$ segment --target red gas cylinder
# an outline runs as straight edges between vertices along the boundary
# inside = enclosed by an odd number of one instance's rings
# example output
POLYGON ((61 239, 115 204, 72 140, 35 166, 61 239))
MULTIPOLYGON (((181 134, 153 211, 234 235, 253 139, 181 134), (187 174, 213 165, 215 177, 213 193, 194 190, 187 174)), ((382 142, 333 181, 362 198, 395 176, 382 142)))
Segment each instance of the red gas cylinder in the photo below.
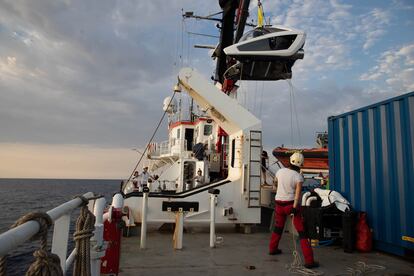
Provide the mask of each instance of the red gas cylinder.
POLYGON ((104 231, 103 238, 107 244, 107 248, 104 256, 101 260, 101 275, 107 274, 112 275, 118 275, 119 271, 120 253, 122 229, 122 218, 123 214, 121 208, 111 208, 107 211, 111 213, 110 218, 104 222, 104 231))
POLYGON ((356 249, 361 252, 370 252, 372 249, 372 231, 369 227, 367 221, 367 214, 364 212, 360 212, 358 215, 358 220, 356 228, 356 249))

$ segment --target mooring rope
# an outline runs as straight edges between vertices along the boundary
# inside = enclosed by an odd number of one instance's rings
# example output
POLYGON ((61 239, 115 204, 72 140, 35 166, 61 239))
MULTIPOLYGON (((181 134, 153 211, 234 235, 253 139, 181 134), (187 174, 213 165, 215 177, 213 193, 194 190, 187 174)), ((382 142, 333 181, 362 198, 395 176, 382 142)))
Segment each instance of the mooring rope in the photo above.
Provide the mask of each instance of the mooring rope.
POLYGON ((347 273, 341 274, 336 275, 339 276, 356 276, 373 275, 375 272, 385 270, 386 268, 385 266, 377 265, 369 265, 364 262, 360 261, 358 261, 352 266, 350 266, 345 269, 347 273))
MULTIPOLYGON (((26 276, 62 276, 63 272, 60 265, 60 260, 58 256, 54 254, 47 251, 47 236, 49 227, 52 225, 53 221, 47 213, 41 212, 30 212, 17 220, 11 227, 11 229, 23 224, 29 221, 34 221, 38 222, 40 228, 38 232, 30 239, 33 240, 40 239, 41 244, 40 249, 36 250, 33 254, 35 260, 30 266, 27 272, 26 271, 26 276)), ((6 275, 6 266, 7 256, 5 256, 0 259, 0 276, 6 275)))
POLYGON ((297 250, 297 248, 295 236, 293 232, 294 226, 293 220, 294 218, 292 215, 291 219, 292 229, 293 250, 292 254, 293 256, 293 260, 291 264, 286 264, 286 268, 290 273, 302 275, 307 276, 319 276, 324 275, 324 273, 320 271, 316 271, 309 269, 305 268, 303 265, 302 259, 297 250))
POLYGON ((73 271, 73 276, 91 276, 90 265, 90 239, 93 235, 95 221, 95 217, 92 212, 90 212, 87 206, 88 201, 85 197, 80 196, 84 204, 80 211, 80 214, 77 220, 76 225, 76 230, 73 235, 75 243, 76 250, 76 254, 73 271))

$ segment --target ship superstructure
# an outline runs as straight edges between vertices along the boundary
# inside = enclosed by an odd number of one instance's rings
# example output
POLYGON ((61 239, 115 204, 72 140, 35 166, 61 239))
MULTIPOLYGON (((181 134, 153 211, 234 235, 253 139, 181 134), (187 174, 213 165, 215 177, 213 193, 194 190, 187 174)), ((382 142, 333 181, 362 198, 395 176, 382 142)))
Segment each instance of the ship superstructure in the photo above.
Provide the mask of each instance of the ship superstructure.
MULTIPOLYGON (((217 207, 222 210, 217 218, 217 222, 249 224, 260 222, 260 159, 262 147, 261 142, 261 123, 258 119, 238 103, 236 99, 229 97, 191 68, 185 68, 180 71, 179 78, 180 85, 206 114, 192 121, 181 121, 169 123, 169 137, 168 141, 154 145, 154 150, 149 153, 148 158, 153 162, 151 175, 158 175, 157 179, 152 182, 148 202, 148 222, 174 222, 174 215, 162 210, 163 201, 176 201, 199 202, 199 211, 186 218, 186 222, 209 222, 210 202, 208 192, 212 187, 221 190, 217 207), (200 168, 204 177, 203 185, 195 185, 194 178, 200 168), (227 138, 220 137, 224 132, 227 138)), ((135 220, 140 222, 141 216, 141 205, 143 193, 139 190, 133 189, 133 185, 130 181, 124 187, 125 203, 130 209, 135 220)))

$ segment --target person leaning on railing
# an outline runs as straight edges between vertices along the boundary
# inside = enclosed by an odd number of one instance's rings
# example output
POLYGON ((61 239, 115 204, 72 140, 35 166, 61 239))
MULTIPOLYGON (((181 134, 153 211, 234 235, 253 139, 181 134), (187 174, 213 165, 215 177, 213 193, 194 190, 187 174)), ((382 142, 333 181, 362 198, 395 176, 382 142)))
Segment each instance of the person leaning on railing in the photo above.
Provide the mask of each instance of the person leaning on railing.
POLYGON ((195 187, 199 187, 203 185, 204 185, 204 175, 203 177, 201 169, 198 169, 197 174, 193 179, 195 183, 195 187))
POLYGON ((133 187, 134 191, 138 191, 139 189, 139 172, 137 171, 135 171, 132 178, 133 187))
POLYGON ((267 162, 268 164, 268 159, 269 159, 267 151, 263 150, 261 156, 261 167, 263 179, 263 184, 266 184, 266 175, 268 167, 267 162))

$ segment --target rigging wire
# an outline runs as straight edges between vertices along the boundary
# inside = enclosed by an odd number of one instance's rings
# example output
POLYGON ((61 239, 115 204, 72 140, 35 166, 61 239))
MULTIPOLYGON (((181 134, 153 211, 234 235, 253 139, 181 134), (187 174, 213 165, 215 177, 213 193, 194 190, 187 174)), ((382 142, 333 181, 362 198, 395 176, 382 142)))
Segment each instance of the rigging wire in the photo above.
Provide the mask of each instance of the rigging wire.
MULTIPOLYGON (((301 131, 299 121, 299 116, 297 110, 296 100, 295 95, 295 90, 291 80, 289 79, 287 80, 291 93, 292 97, 293 111, 295 116, 296 122, 297 131, 298 135, 298 142, 300 146, 302 144, 301 131)), ((293 126, 293 123, 292 124, 293 126)))
POLYGON ((187 31, 187 34, 196 36, 200 36, 214 38, 220 38, 220 37, 216 35, 212 35, 199 33, 187 31))
POLYGON ((262 81, 262 87, 260 93, 260 99, 259 103, 260 101, 259 113, 259 117, 262 121, 262 111, 263 101, 264 85, 264 81, 262 81))
POLYGON ((289 101, 290 109, 290 131, 291 141, 291 145, 294 146, 293 135, 293 115, 292 98, 293 98, 292 95, 292 90, 289 90, 289 97, 290 103, 289 101))
POLYGON ((172 71, 172 75, 174 76, 177 72, 178 74, 178 69, 180 64, 178 63, 181 61, 180 50, 179 40, 180 32, 180 28, 179 28, 180 23, 181 22, 177 21, 176 35, 175 40, 175 46, 174 57, 174 61, 172 71))
POLYGON ((256 106, 257 102, 257 95, 258 87, 258 83, 259 82, 255 81, 255 88, 254 95, 253 110, 256 114, 257 112, 256 106))
MULTIPOLYGON (((184 48, 184 20, 186 19, 182 18, 181 23, 181 45, 180 62, 180 68, 184 67, 183 66, 183 62, 184 48)), ((182 11, 183 13, 183 8, 182 11)))
MULTIPOLYGON (((167 112, 168 108, 169 107, 177 92, 175 90, 166 108, 153 133, 139 159, 131 173, 128 179, 125 183, 125 186, 130 181, 134 173, 137 169, 143 158, 154 138, 167 112)), ((122 189, 124 188, 123 186, 122 189)))
MULTIPOLYGON (((190 34, 194 34, 191 32, 190 33, 188 26, 186 22, 183 17, 183 38, 185 33, 186 35, 186 42, 187 46, 185 50, 186 52, 186 57, 185 62, 186 66, 190 66, 191 64, 190 60, 191 50, 191 46, 190 48, 191 43, 191 39, 190 34)), ((183 44, 184 42, 184 37, 183 39, 183 44)), ((184 49, 184 46, 183 47, 184 49)))

